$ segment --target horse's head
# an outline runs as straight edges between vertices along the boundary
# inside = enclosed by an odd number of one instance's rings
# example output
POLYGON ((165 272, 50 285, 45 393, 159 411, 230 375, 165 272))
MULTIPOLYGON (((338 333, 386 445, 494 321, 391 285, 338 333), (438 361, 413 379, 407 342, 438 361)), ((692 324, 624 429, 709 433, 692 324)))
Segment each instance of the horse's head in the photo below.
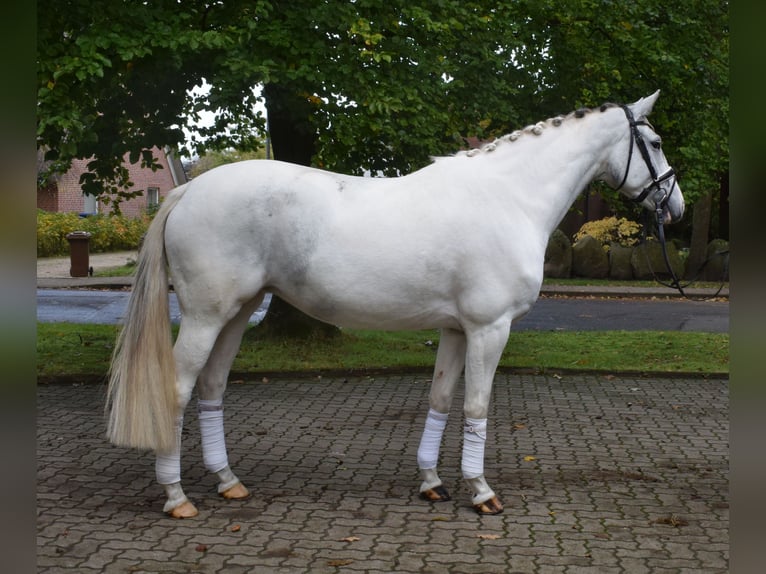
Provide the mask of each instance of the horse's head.
POLYGON ((661 139, 646 119, 659 95, 659 91, 632 104, 621 106, 624 112, 627 138, 626 147, 615 150, 612 173, 613 185, 630 199, 653 211, 657 211, 663 223, 677 222, 682 218, 684 211, 684 200, 680 188, 677 184, 675 171, 670 167, 661 148, 661 139))

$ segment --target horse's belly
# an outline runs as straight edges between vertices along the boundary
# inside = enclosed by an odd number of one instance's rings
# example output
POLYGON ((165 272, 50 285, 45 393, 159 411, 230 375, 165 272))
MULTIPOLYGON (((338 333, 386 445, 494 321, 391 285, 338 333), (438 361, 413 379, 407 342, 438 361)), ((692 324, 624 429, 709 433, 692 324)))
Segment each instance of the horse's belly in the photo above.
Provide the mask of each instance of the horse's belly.
POLYGON ((362 291, 340 288, 327 292, 324 286, 313 289, 307 286, 299 289, 275 289, 276 293, 291 304, 307 314, 325 322, 345 328, 390 330, 413 330, 433 328, 460 328, 455 303, 436 297, 427 300, 404 293, 399 294, 382 292, 379 288, 362 291))

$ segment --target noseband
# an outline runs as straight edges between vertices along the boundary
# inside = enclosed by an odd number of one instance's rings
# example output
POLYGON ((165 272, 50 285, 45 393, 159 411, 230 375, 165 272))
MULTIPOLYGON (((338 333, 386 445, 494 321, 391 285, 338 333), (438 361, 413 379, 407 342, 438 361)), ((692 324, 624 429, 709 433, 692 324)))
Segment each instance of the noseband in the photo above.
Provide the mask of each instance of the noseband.
POLYGON ((645 140, 637 128, 642 125, 652 127, 645 121, 636 121, 632 112, 626 104, 621 106, 630 124, 631 134, 628 161, 623 179, 616 190, 622 189, 627 179, 630 168, 633 153, 634 141, 652 177, 652 183, 648 186, 636 197, 630 200, 636 203, 642 203, 651 192, 658 218, 662 219, 662 212, 669 201, 676 186, 674 181, 668 193, 663 190, 661 184, 665 181, 675 177, 675 172, 672 167, 659 176, 651 160, 645 140))

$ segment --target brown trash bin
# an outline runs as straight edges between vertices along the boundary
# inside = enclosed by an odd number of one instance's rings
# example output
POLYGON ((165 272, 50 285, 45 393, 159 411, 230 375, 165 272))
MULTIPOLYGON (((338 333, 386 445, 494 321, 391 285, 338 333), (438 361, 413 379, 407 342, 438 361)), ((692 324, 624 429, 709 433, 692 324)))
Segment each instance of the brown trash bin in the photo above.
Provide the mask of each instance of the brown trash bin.
POLYGON ((84 231, 76 231, 65 235, 70 244, 70 277, 87 277, 90 271, 89 264, 89 241, 91 233, 84 231))

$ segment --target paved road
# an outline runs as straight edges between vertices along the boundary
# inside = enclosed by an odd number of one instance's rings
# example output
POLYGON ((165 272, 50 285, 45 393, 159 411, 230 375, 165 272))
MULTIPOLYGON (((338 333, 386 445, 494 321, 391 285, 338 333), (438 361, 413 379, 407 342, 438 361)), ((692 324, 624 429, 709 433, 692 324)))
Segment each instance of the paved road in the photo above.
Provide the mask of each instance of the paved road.
MULTIPOLYGON (((120 323, 124 317, 129 295, 127 291, 91 290, 37 289, 37 321, 48 323, 65 322, 80 323, 111 324, 120 323)), ((177 324, 180 320, 181 315, 175 293, 169 295, 171 321, 177 324)), ((259 322, 265 315, 270 297, 269 295, 263 306, 255 312, 250 322, 259 322)))
MULTIPOLYGON (((536 304, 530 313, 514 325, 514 330, 653 330, 719 332, 729 332, 729 301, 656 300, 631 298, 621 299, 579 298, 570 297, 556 298, 542 297, 536 304)), ((128 296, 126 291, 100 291, 53 289, 37 289, 37 320, 43 322, 64 322, 113 324, 121 321, 124 315, 128 296)), ((170 294, 171 316, 176 323, 180 315, 175 295, 170 294)), ((258 322, 265 313, 265 306, 255 314, 251 321, 258 322)))
POLYGON ((507 506, 504 515, 478 518, 472 511, 460 475, 460 396, 453 407, 441 459, 442 476, 453 495, 453 501, 433 505, 419 500, 415 453, 427 406, 428 385, 425 376, 297 380, 289 378, 230 385, 226 408, 230 461, 253 495, 248 501, 225 502, 216 495, 214 479, 202 469, 195 409, 187 410, 182 466, 187 492, 200 508, 200 516, 186 522, 162 516, 162 492, 155 482, 151 455, 111 446, 103 439, 103 387, 96 385, 38 385, 37 561, 39 574, 205 573, 210 574, 374 573, 631 574, 728 573, 729 550, 727 381, 716 379, 648 379, 617 376, 541 376, 498 374, 493 397, 486 467, 488 478, 507 506))

